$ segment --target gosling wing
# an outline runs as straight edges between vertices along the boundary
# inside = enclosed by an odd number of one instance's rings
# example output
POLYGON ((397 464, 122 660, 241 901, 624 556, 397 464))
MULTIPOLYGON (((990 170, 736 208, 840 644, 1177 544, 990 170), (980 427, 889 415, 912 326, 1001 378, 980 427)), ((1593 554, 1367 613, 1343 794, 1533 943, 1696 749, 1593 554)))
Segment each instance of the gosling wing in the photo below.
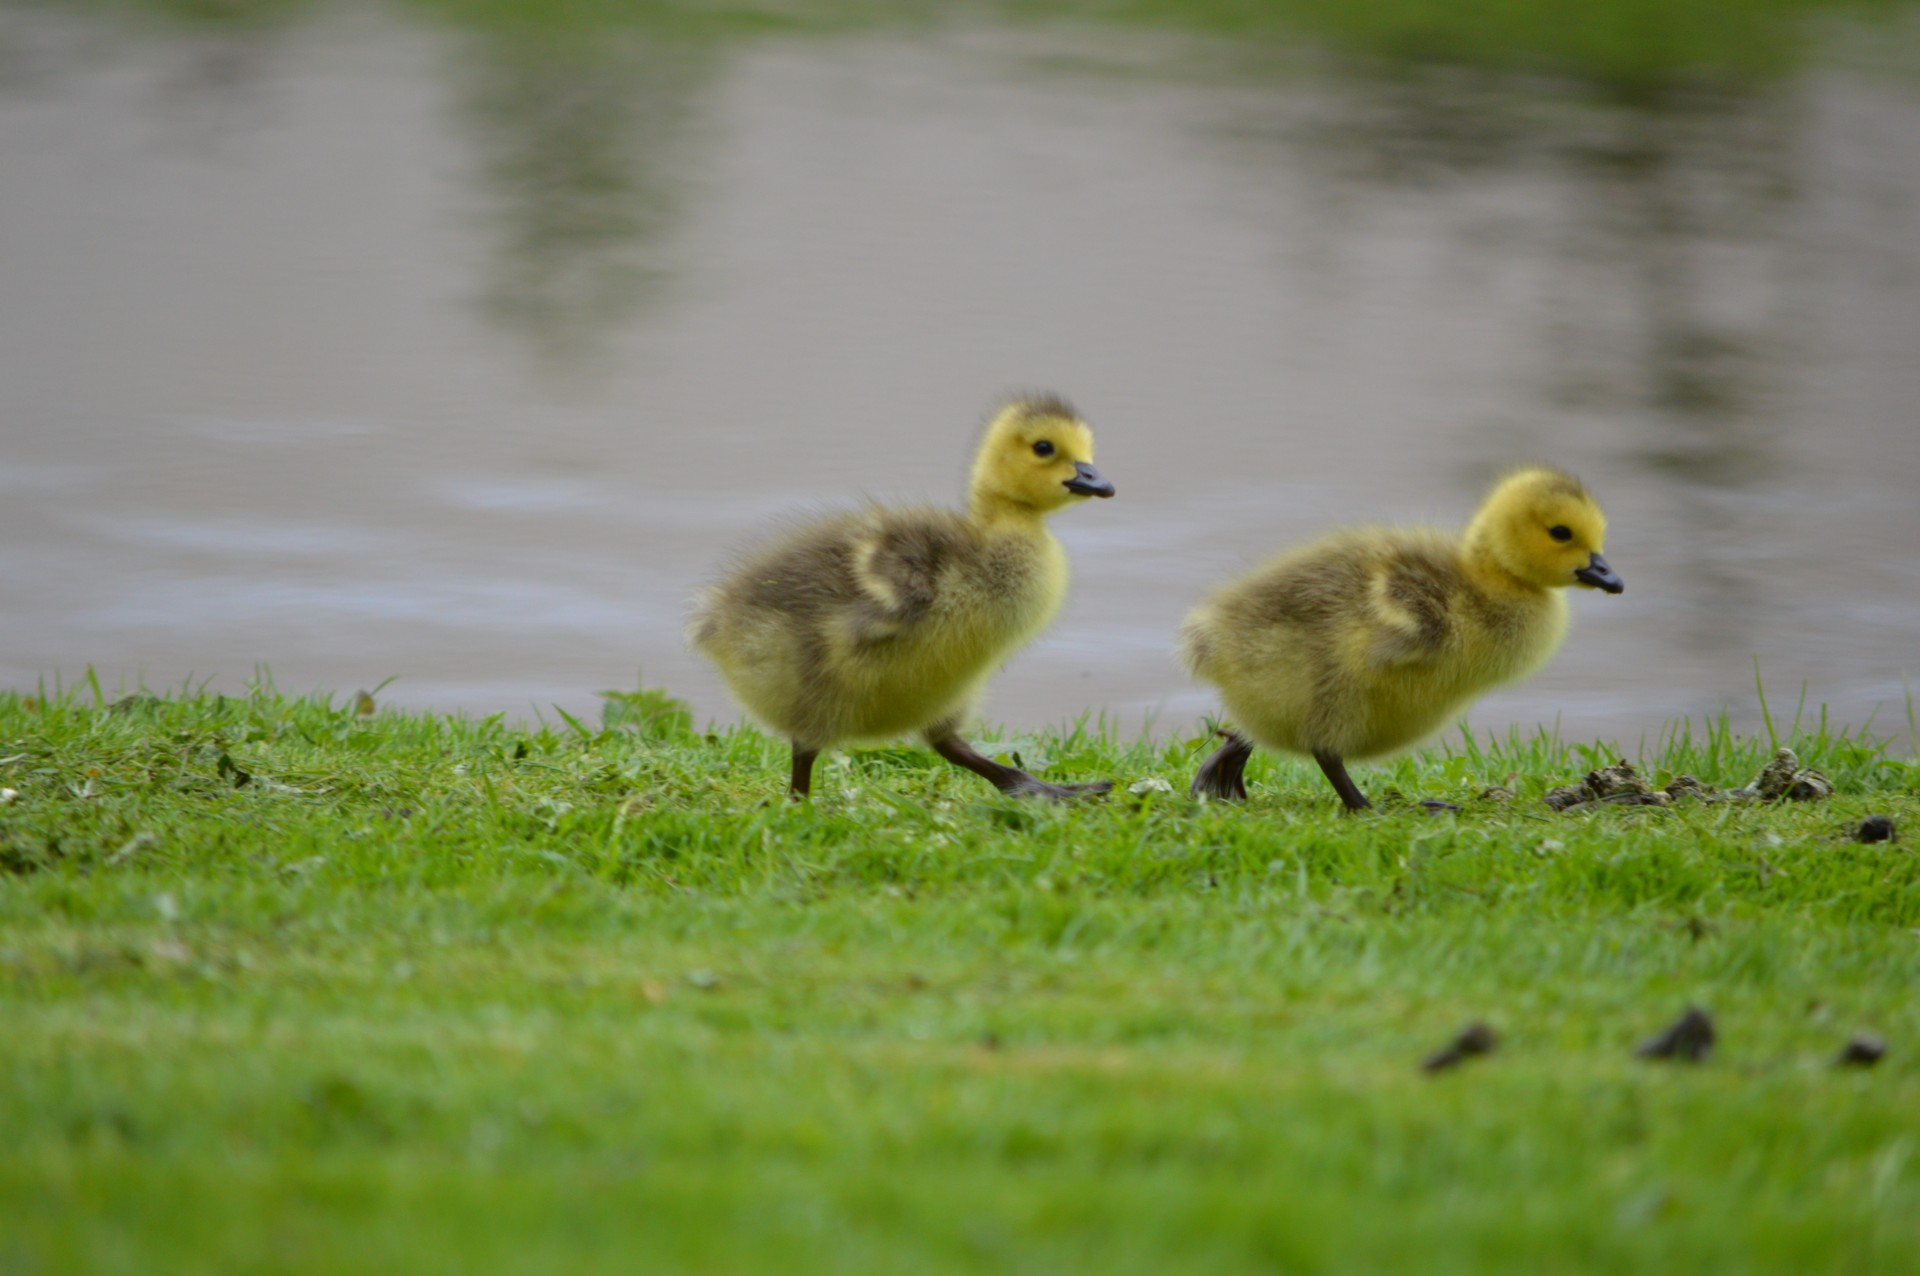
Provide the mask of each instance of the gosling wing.
POLYGON ((1451 615, 1449 600, 1460 595, 1462 587, 1458 572, 1443 561, 1407 546, 1380 562, 1368 581, 1369 638, 1366 655, 1375 668, 1393 668, 1424 664, 1439 658, 1450 644, 1456 626, 1451 615))
POLYGON ((854 540, 848 566, 855 594, 849 614, 849 630, 856 643, 886 642, 926 621, 938 603, 944 574, 964 549, 965 534, 955 519, 928 517, 888 517, 854 540))

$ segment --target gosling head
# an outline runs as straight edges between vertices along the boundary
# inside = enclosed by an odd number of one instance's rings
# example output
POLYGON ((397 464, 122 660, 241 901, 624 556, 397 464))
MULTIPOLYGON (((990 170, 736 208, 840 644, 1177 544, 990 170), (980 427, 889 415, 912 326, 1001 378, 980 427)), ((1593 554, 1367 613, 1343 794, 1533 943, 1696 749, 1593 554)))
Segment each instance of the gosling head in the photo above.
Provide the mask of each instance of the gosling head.
POLYGON ((1090 497, 1112 498, 1116 489, 1092 465, 1094 450, 1092 432, 1071 406, 1057 397, 1047 396, 1015 400, 999 410, 988 425, 973 467, 971 492, 975 509, 998 506, 1044 514, 1090 497))
POLYGON ((1602 555, 1607 520, 1599 506, 1578 480, 1560 471, 1532 467, 1508 474, 1488 495, 1467 530, 1469 551, 1486 557, 1510 575, 1540 588, 1580 586, 1617 594, 1623 592, 1624 583, 1602 555))

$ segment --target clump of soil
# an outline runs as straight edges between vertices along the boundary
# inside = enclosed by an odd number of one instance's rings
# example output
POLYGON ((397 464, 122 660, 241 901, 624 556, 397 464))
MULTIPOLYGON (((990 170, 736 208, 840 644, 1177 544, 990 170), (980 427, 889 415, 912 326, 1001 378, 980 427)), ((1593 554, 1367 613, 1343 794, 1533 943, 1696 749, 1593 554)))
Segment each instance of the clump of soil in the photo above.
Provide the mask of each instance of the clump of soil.
POLYGON ((1780 748, 1758 777, 1747 787, 1763 801, 1810 801, 1830 797, 1833 792, 1833 783, 1821 772, 1800 766, 1799 760, 1791 749, 1780 748))
POLYGON ((1555 811, 1563 811, 1586 802, 1588 798, 1583 785, 1564 785, 1550 789, 1544 796, 1545 803, 1555 811))
POLYGON ((1718 796, 1717 791, 1690 774, 1679 774, 1664 789, 1671 798, 1677 799, 1685 797, 1697 800, 1711 800, 1718 796))
MULTIPOLYGON (((1546 804, 1558 812, 1604 804, 1668 806, 1681 799, 1704 802, 1813 801, 1832 796, 1833 782, 1820 771, 1801 767, 1796 754, 1782 747, 1750 785, 1722 792, 1688 774, 1677 775, 1662 789, 1656 788, 1625 761, 1590 772, 1581 783, 1553 788, 1544 797, 1546 804)), ((1861 840, 1880 840, 1864 836, 1868 831, 1863 824, 1861 840)))
POLYGON ((1624 805, 1669 805, 1669 794, 1655 789, 1632 765, 1622 761, 1590 772, 1580 784, 1560 786, 1549 791, 1543 800, 1554 810, 1561 811, 1601 804, 1624 805))
POLYGON ((1632 765, 1620 761, 1613 765, 1590 772, 1585 780, 1586 788, 1602 801, 1645 798, 1653 795, 1655 791, 1650 783, 1640 776, 1632 765))

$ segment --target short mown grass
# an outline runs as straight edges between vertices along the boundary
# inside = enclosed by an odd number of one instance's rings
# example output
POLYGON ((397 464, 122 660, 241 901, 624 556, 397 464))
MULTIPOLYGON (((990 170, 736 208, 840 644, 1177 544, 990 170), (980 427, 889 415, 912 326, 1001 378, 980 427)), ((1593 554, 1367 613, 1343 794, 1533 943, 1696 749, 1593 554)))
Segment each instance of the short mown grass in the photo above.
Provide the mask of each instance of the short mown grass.
MULTIPOLYGON (((1899 1271, 1920 1265, 1920 768, 1856 735, 1781 729, 1838 787, 1828 802, 1550 810, 1538 799, 1613 751, 1470 739, 1357 774, 1365 787, 1462 802, 1458 817, 1401 806, 1348 818, 1310 767, 1260 756, 1245 809, 1194 803, 1183 794, 1205 740, 1118 741, 1083 726, 994 745, 1050 777, 1117 779, 1111 799, 1072 807, 1017 805, 912 747, 856 752, 821 767, 812 804, 784 802, 785 748, 750 729, 699 733, 665 696, 612 698, 605 722, 534 725, 379 711, 264 689, 242 698, 0 694, 0 1001, 0 1272, 616 1272, 1899 1271), (1632 1050, 1691 1002, 1715 1015, 1719 1049, 1699 1066, 1643 1062, 1632 1050), (1418 1061, 1474 1018, 1498 1028, 1500 1050, 1433 1078, 1418 1061), (1889 1056, 1869 1071, 1829 1063, 1855 1030, 1883 1033, 1889 1056), (1849 834, 1867 814, 1892 815, 1901 840, 1861 845, 1849 834)), ((1729 787, 1750 780, 1772 748, 1718 729, 1671 735, 1637 762, 1729 787)))

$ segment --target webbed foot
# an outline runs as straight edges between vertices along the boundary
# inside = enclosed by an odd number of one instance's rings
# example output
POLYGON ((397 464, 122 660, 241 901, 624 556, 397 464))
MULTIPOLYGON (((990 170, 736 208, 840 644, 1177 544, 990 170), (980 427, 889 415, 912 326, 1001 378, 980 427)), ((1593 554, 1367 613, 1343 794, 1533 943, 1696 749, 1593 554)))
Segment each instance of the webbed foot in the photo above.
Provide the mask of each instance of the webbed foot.
POLYGON ((1226 742, 1203 762, 1190 785, 1190 795, 1196 798, 1207 797, 1223 800, 1245 800, 1249 797, 1243 778, 1245 766, 1252 753, 1253 745, 1249 740, 1233 731, 1218 731, 1226 742))
POLYGON ((929 735, 929 744, 945 759, 987 779, 1002 793, 1014 797, 1041 797, 1061 801, 1104 794, 1113 787, 1109 781, 1064 785, 1050 784, 1016 768, 1004 766, 978 753, 955 733, 929 735))
POLYGON ((1015 798, 1039 797, 1057 801, 1069 801, 1081 798, 1103 795, 1111 790, 1113 782, 1109 781, 1055 785, 1016 770, 1002 782, 995 782, 1002 793, 1015 798))

